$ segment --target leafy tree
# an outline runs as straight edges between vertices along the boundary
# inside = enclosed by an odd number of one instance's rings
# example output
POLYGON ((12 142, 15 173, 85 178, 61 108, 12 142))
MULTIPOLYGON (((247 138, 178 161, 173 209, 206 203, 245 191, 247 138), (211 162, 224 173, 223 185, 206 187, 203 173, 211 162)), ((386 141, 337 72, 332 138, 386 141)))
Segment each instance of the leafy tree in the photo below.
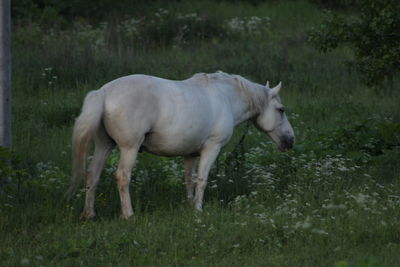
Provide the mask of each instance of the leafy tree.
POLYGON ((367 84, 374 85, 381 83, 386 78, 390 80, 400 71, 400 0, 359 0, 354 2, 353 6, 356 7, 352 11, 353 15, 340 15, 327 12, 323 23, 317 28, 310 30, 310 41, 316 48, 322 52, 328 52, 342 44, 349 44, 354 48, 355 56, 354 65, 362 74, 367 84))

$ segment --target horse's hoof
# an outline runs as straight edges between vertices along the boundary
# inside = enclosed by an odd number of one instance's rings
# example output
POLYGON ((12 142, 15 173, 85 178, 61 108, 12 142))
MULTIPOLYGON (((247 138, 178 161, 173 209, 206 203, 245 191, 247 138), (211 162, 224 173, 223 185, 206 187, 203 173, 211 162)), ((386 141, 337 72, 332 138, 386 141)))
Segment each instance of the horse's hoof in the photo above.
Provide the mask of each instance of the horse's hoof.
POLYGON ((95 213, 91 213, 83 212, 80 215, 79 219, 81 220, 79 221, 88 221, 94 218, 95 217, 95 213))
POLYGON ((129 221, 135 222, 133 221, 135 221, 135 217, 134 214, 128 215, 126 215, 120 214, 119 218, 122 220, 129 221))
POLYGON ((202 212, 203 211, 202 206, 196 205, 194 205, 194 210, 197 212, 202 212))

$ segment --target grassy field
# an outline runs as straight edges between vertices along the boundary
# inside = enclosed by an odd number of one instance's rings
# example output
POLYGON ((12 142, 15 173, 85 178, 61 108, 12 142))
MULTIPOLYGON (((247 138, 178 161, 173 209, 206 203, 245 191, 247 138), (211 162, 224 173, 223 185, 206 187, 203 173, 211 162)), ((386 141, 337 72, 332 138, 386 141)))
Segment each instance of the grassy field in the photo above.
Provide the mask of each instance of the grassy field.
POLYGON ((0 196, 0 266, 339 266, 398 266, 400 261, 400 94, 398 76, 393 83, 374 88, 364 86, 358 74, 343 63, 353 57, 351 48, 344 47, 322 56, 307 43, 307 31, 321 22, 322 11, 306 1, 273 1, 255 6, 239 2, 183 1, 147 7, 144 14, 93 25, 77 22, 65 29, 45 29, 33 24, 13 27, 13 152, 11 156, 13 169, 2 168, 2 177, 11 176, 11 181, 3 186, 0 196), (278 152, 268 137, 247 125, 240 126, 212 169, 206 194, 204 213, 194 213, 185 201, 182 159, 158 157, 142 153, 133 174, 131 192, 135 209, 135 222, 118 220, 119 204, 118 194, 113 177, 118 159, 118 150, 113 153, 103 174, 96 201, 97 219, 82 224, 78 219, 84 200, 84 192, 80 191, 70 203, 61 198, 69 184, 71 162, 70 143, 72 126, 86 93, 117 77, 134 73, 143 73, 174 79, 184 79, 197 72, 214 72, 218 70, 238 74, 260 83, 283 81, 281 96, 297 138, 295 149, 287 154, 278 152))

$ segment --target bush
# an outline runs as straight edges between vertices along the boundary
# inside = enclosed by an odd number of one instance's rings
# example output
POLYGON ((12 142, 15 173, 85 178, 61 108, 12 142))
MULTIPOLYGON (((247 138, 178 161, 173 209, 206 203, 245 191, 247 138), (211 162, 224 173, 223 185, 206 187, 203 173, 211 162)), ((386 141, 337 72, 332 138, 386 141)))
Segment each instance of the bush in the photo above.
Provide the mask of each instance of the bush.
MULTIPOLYGON (((166 45, 175 44, 180 45, 188 43, 192 43, 195 41, 217 37, 224 35, 224 30, 221 24, 213 17, 202 16, 196 13, 183 14, 170 12, 169 10, 163 9, 158 9, 154 15, 134 21, 136 22, 133 28, 135 30, 136 36, 132 36, 137 39, 141 39, 146 43, 152 43, 158 45, 166 45)), ((131 28, 126 23, 122 25, 128 26, 125 30, 128 32, 131 28)))
POLYGON ((38 23, 42 26, 48 26, 52 27, 57 24, 62 25, 70 24, 70 21, 78 18, 81 20, 88 21, 92 23, 97 23, 113 17, 116 13, 119 16, 135 13, 134 11, 139 10, 143 11, 146 6, 155 1, 131 0, 121 0, 117 1, 109 0, 88 0, 84 1, 74 0, 69 1, 55 0, 20 0, 16 1, 12 1, 12 17, 18 22, 38 23))
POLYGON ((360 163, 366 163, 373 159, 374 157, 382 155, 385 151, 395 149, 400 146, 400 123, 394 122, 387 119, 369 119, 360 121, 356 121, 351 124, 344 126, 339 126, 329 133, 325 132, 320 133, 313 137, 310 142, 304 142, 298 145, 294 148, 299 152, 308 153, 312 151, 321 157, 327 155, 341 154, 360 163))
POLYGON ((311 2, 316 4, 325 8, 342 9, 347 9, 350 7, 354 7, 354 6, 357 1, 358 0, 311 0, 311 2))
POLYGON ((325 19, 321 26, 310 31, 310 41, 317 49, 323 52, 327 52, 338 47, 340 44, 349 44, 354 48, 355 54, 355 59, 352 63, 361 73, 365 79, 367 84, 378 84, 382 82, 387 78, 391 80, 395 74, 399 72, 400 68, 399 53, 400 55, 400 33, 398 29, 400 28, 400 2, 396 0, 369 0, 365 1, 358 1, 356 5, 359 12, 352 16, 340 16, 327 11, 325 19))

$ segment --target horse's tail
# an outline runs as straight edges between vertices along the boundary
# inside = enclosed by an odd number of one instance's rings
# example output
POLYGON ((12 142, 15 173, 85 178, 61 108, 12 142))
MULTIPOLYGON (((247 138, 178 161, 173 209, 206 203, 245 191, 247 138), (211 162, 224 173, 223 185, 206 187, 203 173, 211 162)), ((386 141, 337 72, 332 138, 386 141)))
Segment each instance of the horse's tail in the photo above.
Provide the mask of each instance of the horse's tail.
POLYGON ((70 199, 79 187, 81 182, 86 175, 86 164, 90 142, 92 139, 101 122, 104 106, 104 90, 97 90, 89 93, 86 97, 82 108, 82 112, 76 120, 73 130, 72 143, 72 173, 71 184, 66 195, 70 199))

